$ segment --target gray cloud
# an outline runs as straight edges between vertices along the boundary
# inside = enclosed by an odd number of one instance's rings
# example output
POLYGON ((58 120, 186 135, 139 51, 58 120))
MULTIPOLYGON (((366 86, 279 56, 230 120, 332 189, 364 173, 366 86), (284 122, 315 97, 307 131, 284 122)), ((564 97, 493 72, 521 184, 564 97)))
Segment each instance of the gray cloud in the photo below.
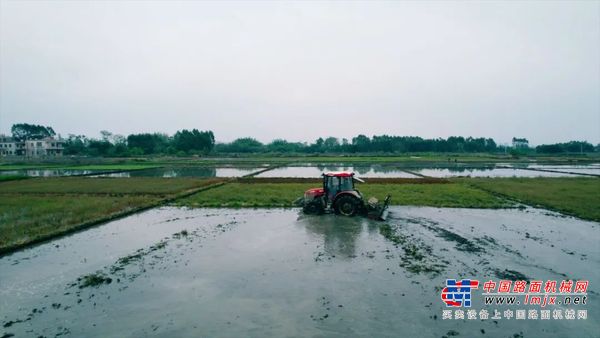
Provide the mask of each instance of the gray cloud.
POLYGON ((228 141, 241 136, 252 136, 264 141, 282 137, 292 140, 312 140, 320 136, 350 137, 359 133, 411 135, 442 137, 453 135, 492 137, 501 142, 523 135, 535 144, 580 139, 600 143, 600 2, 283 2, 39 1, 0 1, 0 132, 8 132, 13 122, 27 122, 53 125, 58 132, 96 135, 104 129, 123 134, 145 131, 173 132, 183 128, 213 129, 218 140, 228 141))

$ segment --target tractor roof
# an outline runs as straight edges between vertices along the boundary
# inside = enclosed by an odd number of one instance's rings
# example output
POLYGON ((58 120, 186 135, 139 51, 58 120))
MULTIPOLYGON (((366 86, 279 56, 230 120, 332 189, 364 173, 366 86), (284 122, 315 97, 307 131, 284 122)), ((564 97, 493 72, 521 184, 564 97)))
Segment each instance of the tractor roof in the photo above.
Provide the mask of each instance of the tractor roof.
POLYGON ((323 173, 323 176, 336 177, 353 177, 355 173, 351 172, 347 172, 341 171, 343 172, 331 172, 323 173))

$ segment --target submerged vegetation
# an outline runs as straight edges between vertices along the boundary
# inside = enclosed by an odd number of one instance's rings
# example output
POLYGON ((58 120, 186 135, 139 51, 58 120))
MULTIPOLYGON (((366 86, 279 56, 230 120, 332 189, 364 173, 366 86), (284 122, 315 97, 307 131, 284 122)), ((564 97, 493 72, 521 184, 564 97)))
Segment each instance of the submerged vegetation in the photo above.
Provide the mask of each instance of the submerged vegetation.
POLYGON ((112 283, 112 279, 101 272, 97 272, 95 273, 89 274, 78 278, 78 287, 80 288, 93 287, 97 287, 103 284, 108 284, 112 283))

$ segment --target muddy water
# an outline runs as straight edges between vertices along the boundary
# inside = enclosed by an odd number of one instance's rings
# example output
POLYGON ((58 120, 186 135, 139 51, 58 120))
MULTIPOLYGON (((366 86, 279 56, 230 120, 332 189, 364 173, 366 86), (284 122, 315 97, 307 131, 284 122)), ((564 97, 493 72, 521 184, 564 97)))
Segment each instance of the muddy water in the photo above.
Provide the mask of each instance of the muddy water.
MULTIPOLYGON (((204 336, 217 337, 311 336, 316 337, 436 337, 458 335, 462 337, 501 337, 519 335, 526 337, 594 337, 600 332, 598 295, 600 280, 599 224, 575 219, 538 209, 508 210, 448 209, 416 207, 393 207, 387 222, 380 223, 358 218, 299 215, 297 210, 250 210, 161 208, 152 210, 0 258, 0 335, 13 334, 17 337, 66 335, 76 337, 204 336), (589 279, 588 320, 503 320, 443 320, 440 292, 446 278, 469 277, 483 281, 508 274, 538 279, 589 279)), ((485 308, 478 297, 474 297, 473 309, 485 308)))

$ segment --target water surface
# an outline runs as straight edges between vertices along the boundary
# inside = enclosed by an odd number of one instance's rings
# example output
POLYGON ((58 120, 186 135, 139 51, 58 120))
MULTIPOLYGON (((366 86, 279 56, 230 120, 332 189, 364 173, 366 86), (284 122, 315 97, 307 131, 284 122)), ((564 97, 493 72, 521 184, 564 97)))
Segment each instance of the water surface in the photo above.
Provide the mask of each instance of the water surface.
POLYGON ((405 171, 396 167, 390 166, 375 165, 369 166, 360 166, 325 165, 321 166, 290 166, 277 168, 261 173, 255 177, 288 177, 309 178, 320 177, 323 173, 328 172, 349 171, 355 173, 357 177, 370 178, 418 178, 418 176, 405 171))
POLYGON ((116 173, 110 173, 97 176, 100 177, 160 177, 164 178, 183 177, 200 177, 204 178, 215 177, 241 177, 264 169, 266 168, 228 167, 166 167, 164 168, 156 168, 132 171, 116 173))
MULTIPOLYGON (((66 335, 76 337, 138 337, 142 336, 217 337, 311 336, 318 337, 437 337, 457 333, 462 337, 511 336, 522 333, 524 337, 595 337, 600 330, 598 294, 600 282, 600 248, 598 244, 598 223, 584 221, 539 209, 480 210, 415 207, 392 207, 387 223, 329 215, 304 217, 295 209, 272 209, 268 210, 194 209, 164 207, 147 211, 0 258, 0 334, 13 334, 17 337, 66 335), (506 269, 533 279, 589 279, 590 285, 589 319, 574 321, 504 320, 494 321, 443 320, 440 292, 446 278, 472 277, 480 280, 497 279, 506 269), (111 279, 111 283, 81 288, 78 278, 96 272, 111 279), (397 241, 381 230, 384 223, 389 226, 397 241)), ((475 298, 473 308, 482 309, 481 299, 475 298)))

